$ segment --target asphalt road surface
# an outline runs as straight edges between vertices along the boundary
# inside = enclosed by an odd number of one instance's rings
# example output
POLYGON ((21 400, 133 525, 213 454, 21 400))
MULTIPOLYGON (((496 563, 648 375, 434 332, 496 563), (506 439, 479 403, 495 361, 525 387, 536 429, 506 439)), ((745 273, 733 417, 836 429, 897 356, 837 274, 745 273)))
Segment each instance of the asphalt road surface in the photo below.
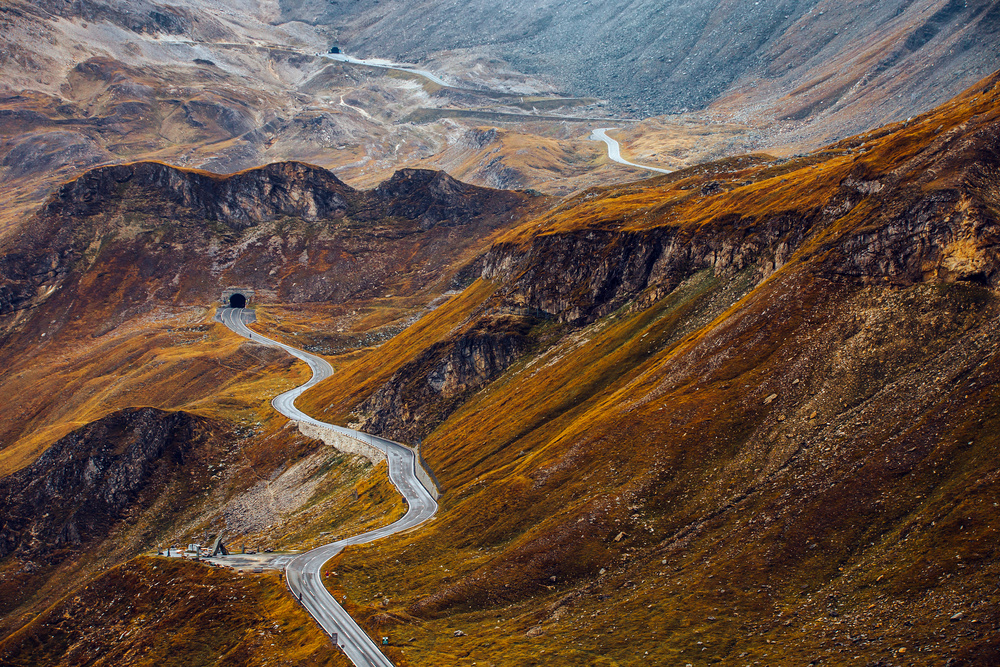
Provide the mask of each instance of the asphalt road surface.
POLYGON ((589 138, 595 141, 603 141, 607 146, 609 158, 613 161, 626 165, 650 171, 666 174, 672 173, 672 170, 643 165, 631 162, 622 158, 620 151, 620 146, 618 142, 605 133, 616 128, 602 128, 594 130, 589 138))
POLYGON ((414 527, 431 518, 437 511, 437 503, 431 493, 420 483, 415 472, 416 458, 412 450, 402 445, 379 437, 316 420, 297 409, 293 403, 301 393, 332 374, 333 370, 328 362, 312 354, 267 338, 249 329, 244 320, 244 309, 219 307, 217 318, 234 332, 258 343, 282 349, 308 364, 313 374, 308 382, 274 398, 271 403, 278 412, 293 420, 311 422, 368 442, 386 453, 390 479, 407 501, 408 509, 404 516, 390 525, 322 546, 295 557, 286 567, 286 581, 293 594, 331 636, 336 635, 338 644, 357 667, 384 667, 393 665, 375 643, 337 602, 322 583, 320 569, 325 562, 337 554, 347 545, 371 542, 414 527))

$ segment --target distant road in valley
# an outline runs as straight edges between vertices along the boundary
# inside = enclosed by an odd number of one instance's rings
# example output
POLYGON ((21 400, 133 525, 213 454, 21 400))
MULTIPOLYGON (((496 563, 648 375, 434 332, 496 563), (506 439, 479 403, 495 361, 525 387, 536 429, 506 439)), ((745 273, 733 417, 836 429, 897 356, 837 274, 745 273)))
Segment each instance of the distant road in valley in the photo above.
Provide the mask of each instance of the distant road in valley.
POLYGON ((361 59, 341 53, 327 53, 320 55, 333 60, 372 67, 395 70, 412 73, 423 77, 436 84, 446 87, 455 87, 433 73, 410 65, 396 63, 383 59, 374 58, 372 59, 361 59))
POLYGON ((602 128, 593 130, 590 139, 596 141, 602 141, 607 145, 608 155, 611 160, 626 165, 650 171, 666 174, 672 173, 673 170, 666 169, 639 164, 631 162, 622 158, 620 151, 620 146, 618 142, 605 133, 616 128, 602 128))
POLYGON ((433 517, 439 507, 433 496, 420 482, 416 473, 416 457, 413 451, 397 443, 372 435, 317 420, 300 411, 294 404, 295 399, 309 388, 332 375, 333 370, 329 363, 320 357, 265 337, 249 329, 244 320, 245 309, 219 307, 217 318, 236 333, 263 345, 279 348, 307 363, 312 371, 312 376, 308 382, 274 398, 271 403, 278 412, 295 421, 306 422, 332 429, 375 446, 386 453, 390 479, 407 501, 408 510, 403 517, 390 525, 322 546, 295 557, 286 567, 286 579, 289 588, 328 634, 337 635, 337 642, 357 667, 392 667, 392 663, 364 631, 337 602, 321 582, 321 566, 348 545, 371 542, 414 527, 433 517))
MULTIPOLYGON (((420 76, 440 86, 467 93, 499 95, 509 97, 521 97, 517 94, 487 89, 467 88, 449 83, 433 72, 419 68, 414 65, 397 63, 381 58, 362 59, 342 53, 324 53, 286 46, 267 44, 257 44, 198 41, 170 36, 158 35, 156 41, 160 43, 202 47, 243 49, 254 48, 310 55, 348 64, 405 72, 420 76)), ((480 109, 438 108, 417 109, 416 115, 434 117, 436 112, 440 117, 470 117, 501 121, 529 121, 606 122, 616 122, 627 123, 636 121, 628 118, 571 116, 555 114, 496 112, 480 109)), ((369 120, 373 120, 372 115, 359 107, 346 104, 341 96, 340 105, 358 112, 369 120)), ((658 169, 632 165, 656 171, 658 169)), ((412 113, 408 118, 414 120, 412 113)))
MULTIPOLYGON (((418 122, 436 119, 440 117, 469 117, 498 122, 525 121, 614 122, 634 122, 633 119, 602 118, 551 114, 495 112, 482 109, 422 108, 411 114, 405 120, 418 122)), ((389 60, 378 58, 361 59, 342 53, 325 53, 313 52, 317 56, 344 63, 404 72, 420 76, 440 86, 480 93, 485 91, 462 88, 449 83, 436 74, 409 64, 396 63, 389 60)), ((621 157, 620 144, 606 134, 616 128, 600 128, 594 130, 588 139, 605 142, 610 160, 624 165, 657 173, 670 174, 673 170, 634 163, 621 157)), ((170 39, 159 37, 160 41, 194 45, 247 48, 246 44, 201 42, 179 39, 170 39)), ((372 119, 371 114, 363 109, 345 103, 341 96, 340 105, 358 112, 368 119, 372 119)), ((299 49, 281 47, 284 51, 307 53, 299 49)), ((258 48, 280 48, 275 46, 254 45, 258 48)))

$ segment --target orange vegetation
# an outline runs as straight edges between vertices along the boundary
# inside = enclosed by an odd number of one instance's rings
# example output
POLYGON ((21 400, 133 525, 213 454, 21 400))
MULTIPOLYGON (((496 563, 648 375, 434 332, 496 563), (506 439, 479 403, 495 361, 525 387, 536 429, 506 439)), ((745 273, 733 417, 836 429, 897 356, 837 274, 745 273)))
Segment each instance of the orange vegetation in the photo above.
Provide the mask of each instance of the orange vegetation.
POLYGON ((503 299, 580 308, 572 326, 539 320, 532 332, 539 345, 437 424, 420 448, 445 490, 438 520, 397 540, 348 549, 331 568, 338 574, 331 584, 381 624, 411 661, 422 664, 617 664, 867 662, 890 664, 991 664, 1000 656, 995 629, 1000 621, 989 583, 1000 574, 994 515, 1000 421, 1000 303, 988 285, 997 263, 982 238, 997 226, 995 148, 998 91, 993 77, 949 104, 919 118, 789 162, 752 157, 723 161, 642 183, 586 193, 511 232, 490 253, 500 268, 380 348, 356 360, 305 398, 311 406, 344 419, 407 361, 479 322, 503 299), (689 238, 739 243, 741 230, 777 229, 753 260, 726 270, 697 266, 659 286, 640 282, 605 311, 587 281, 629 246, 621 238, 681 230, 689 238), (935 263, 905 264, 906 244, 880 246, 884 263, 865 263, 870 251, 856 240, 877 237, 928 202, 950 202, 929 216, 969 216, 968 257, 953 260, 947 235, 930 236, 935 263), (544 252, 590 234, 610 239, 601 256, 561 258, 544 252), (584 277, 558 300, 545 296, 576 265, 584 277))
POLYGON ((351 665, 349 661, 315 625, 310 616, 290 597, 277 573, 262 575, 241 574, 179 560, 143 557, 111 569, 59 601, 19 631, 0 642, 0 662, 6 665, 152 665, 173 664, 200 665, 351 665))

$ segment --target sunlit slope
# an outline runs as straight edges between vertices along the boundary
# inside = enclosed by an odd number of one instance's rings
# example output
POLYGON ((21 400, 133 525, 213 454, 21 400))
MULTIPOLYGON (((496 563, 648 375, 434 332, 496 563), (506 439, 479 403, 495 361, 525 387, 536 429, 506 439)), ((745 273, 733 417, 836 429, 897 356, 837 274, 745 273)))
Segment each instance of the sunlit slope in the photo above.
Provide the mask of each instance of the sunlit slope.
POLYGON ((184 409, 213 418, 222 417, 246 423, 263 421, 267 416, 267 399, 274 393, 291 387, 307 378, 308 371, 294 366, 288 358, 228 337, 222 325, 211 322, 207 308, 168 309, 138 318, 96 339, 73 326, 50 344, 37 344, 12 361, 0 378, 0 385, 8 396, 9 417, 0 422, 0 441, 5 445, 0 452, 0 474, 7 474, 31 462, 55 440, 74 429, 118 409, 134 405, 147 405, 167 409, 184 409))
MULTIPOLYGON (((4 448, 0 450, 0 517, 0 638, 25 624, 68 590, 135 555, 165 544, 186 544, 225 529, 231 547, 304 549, 317 544, 331 531, 354 533, 386 524, 403 513, 406 507, 381 468, 305 438, 270 406, 271 397, 303 381, 309 372, 304 365, 234 335, 200 308, 174 309, 163 308, 93 340, 84 335, 74 339, 72 327, 61 330, 51 346, 29 350, 35 354, 16 361, 0 379, 9 394, 4 448), (181 419, 195 424, 194 435, 178 435, 156 452, 161 425, 181 419)), ((106 615, 70 632, 106 634, 106 615)), ((141 653, 120 656, 116 664, 145 664, 141 653)), ((31 647, 20 646, 26 663, 41 660, 31 647)), ((154 653, 164 647, 152 632, 146 640, 154 653)), ((94 644, 82 638, 81 653, 93 657, 94 644)), ((227 618, 221 601, 211 613, 227 618)), ((268 622, 245 619, 253 627, 268 622)), ((46 645, 45 651, 63 650, 60 646, 46 645)))
POLYGON ((641 184, 588 192, 509 233, 486 257, 482 281, 313 391, 309 402, 393 435, 422 439, 421 451, 445 488, 440 519, 397 543, 366 546, 341 557, 336 584, 359 603, 377 609, 389 598, 384 625, 422 664, 637 664, 710 661, 796 663, 827 655, 831 665, 855 658, 917 664, 995 658, 996 609, 988 583, 1000 573, 993 522, 1000 426, 997 229, 997 91, 993 77, 930 114, 789 162, 753 156, 699 167, 641 184), (466 349, 475 358, 496 359, 508 318, 523 318, 525 342, 494 377, 456 361, 466 349), (492 357, 468 342, 492 328, 492 357), (349 392, 346 378, 371 378, 349 392), (465 384, 457 405, 448 387, 465 384))

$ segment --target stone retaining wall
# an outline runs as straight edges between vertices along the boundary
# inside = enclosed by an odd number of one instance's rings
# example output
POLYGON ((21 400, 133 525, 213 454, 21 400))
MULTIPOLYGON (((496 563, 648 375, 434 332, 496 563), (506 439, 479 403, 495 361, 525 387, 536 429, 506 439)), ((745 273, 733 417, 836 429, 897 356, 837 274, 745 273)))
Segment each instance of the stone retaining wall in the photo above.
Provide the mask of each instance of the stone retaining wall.
POLYGON ((417 476, 426 489, 431 493, 435 500, 439 500, 441 495, 440 487, 437 482, 436 478, 417 448, 414 450, 416 455, 416 463, 415 467, 417 476))
MULTIPOLYGON (((334 429, 307 422, 297 421, 299 432, 308 437, 320 440, 326 444, 342 452, 360 455, 375 464, 386 460, 386 455, 382 450, 363 440, 351 436, 334 429)), ((410 449, 414 452, 416 460, 415 471, 419 480, 436 500, 441 496, 440 488, 436 479, 417 450, 410 449)))
POLYGON ((307 422, 297 421, 297 426, 301 433, 305 436, 323 441, 327 445, 346 453, 356 454, 368 459, 375 465, 387 459, 384 452, 373 445, 326 427, 307 422))

